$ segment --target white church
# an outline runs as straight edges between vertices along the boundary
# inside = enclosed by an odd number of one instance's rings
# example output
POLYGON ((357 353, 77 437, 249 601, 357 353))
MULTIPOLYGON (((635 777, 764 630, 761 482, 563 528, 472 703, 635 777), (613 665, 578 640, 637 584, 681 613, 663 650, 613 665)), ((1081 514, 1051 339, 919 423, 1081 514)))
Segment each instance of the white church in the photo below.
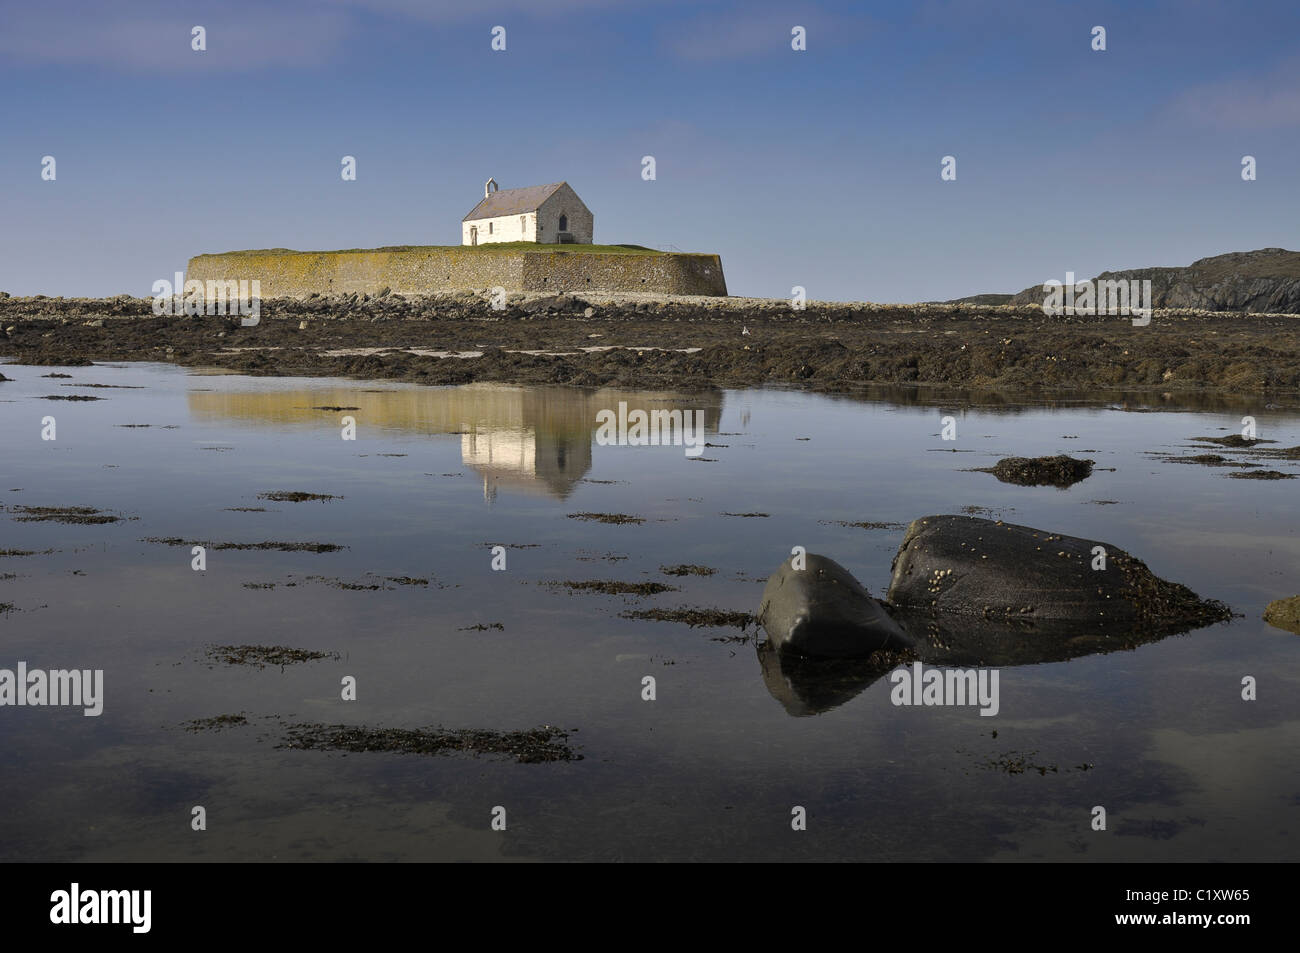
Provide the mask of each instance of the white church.
POLYGON ((495 180, 491 178, 484 185, 484 198, 462 221, 462 245, 470 246, 504 242, 568 243, 593 244, 594 220, 592 213, 569 185, 563 182, 546 185, 500 190, 495 180))

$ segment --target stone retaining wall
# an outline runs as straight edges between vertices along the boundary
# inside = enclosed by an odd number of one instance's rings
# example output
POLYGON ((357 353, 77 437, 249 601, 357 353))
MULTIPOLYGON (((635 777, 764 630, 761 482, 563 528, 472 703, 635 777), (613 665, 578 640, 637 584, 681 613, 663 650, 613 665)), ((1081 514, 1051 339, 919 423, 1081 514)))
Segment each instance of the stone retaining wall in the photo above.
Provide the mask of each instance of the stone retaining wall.
POLYGON ((510 292, 646 292, 667 294, 726 296, 726 288, 719 256, 698 254, 622 254, 552 250, 499 252, 484 245, 476 248, 440 247, 324 252, 299 252, 282 249, 203 255, 190 259, 186 280, 259 280, 261 298, 358 293, 377 294, 386 288, 404 296, 459 290, 484 290, 499 286, 510 292))

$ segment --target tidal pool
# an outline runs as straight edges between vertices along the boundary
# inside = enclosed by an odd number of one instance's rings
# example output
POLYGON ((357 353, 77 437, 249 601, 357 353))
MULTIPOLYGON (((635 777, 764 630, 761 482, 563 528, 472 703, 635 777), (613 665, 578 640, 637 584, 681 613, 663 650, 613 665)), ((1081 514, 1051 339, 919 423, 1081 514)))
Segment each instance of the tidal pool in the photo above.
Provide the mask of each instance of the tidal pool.
MULTIPOLYGON (((1276 448, 1300 445, 1300 412, 1253 403, 1111 395, 1091 401, 991 398, 890 389, 845 399, 771 390, 675 393, 488 385, 437 388, 359 381, 243 377, 149 363, 63 368, 5 365, 0 407, 0 552, 0 579, 1 668, 103 670, 103 714, 89 718, 77 707, 1 706, 0 857, 6 860, 763 860, 1293 860, 1300 854, 1300 637, 1262 622, 1265 604, 1300 591, 1299 482, 1229 479, 1230 469, 1162 460, 1207 451, 1189 438, 1237 433, 1247 413, 1276 448), (966 512, 1113 543, 1141 558, 1159 575, 1233 607, 1234 620, 1127 650, 1000 669, 998 715, 983 718, 976 707, 895 707, 888 678, 849 684, 833 704, 794 714, 769 688, 751 626, 718 628, 624 616, 638 610, 696 608, 756 612, 765 579, 797 545, 839 561, 879 598, 907 522, 925 515, 966 512), (573 757, 528 762, 504 753, 353 751, 285 746, 302 724, 489 733, 561 728, 573 757), (628 408, 699 411, 706 445, 695 458, 681 446, 608 446, 597 439, 597 414, 628 408), (1096 461, 1092 475, 1069 489, 1013 486, 974 470, 1006 457, 1064 453, 1096 461), (116 521, 59 521, 38 507, 75 507, 116 521), (285 647, 267 664, 213 646, 285 647), (942 416, 955 417, 957 440, 941 440, 942 416), (792 830, 793 808, 806 809, 807 830, 792 830), (192 545, 205 545, 206 569, 195 570, 192 545), (1093 830, 1094 807, 1106 808, 1107 830, 1093 830), (1245 677, 1257 681, 1257 700, 1242 700, 1245 677), (493 830, 494 808, 505 808, 506 830, 493 830), (593 580, 631 586, 568 587, 593 580), (207 829, 191 829, 201 805, 207 829)), ((1300 474, 1296 461, 1270 460, 1268 468, 1300 474)))

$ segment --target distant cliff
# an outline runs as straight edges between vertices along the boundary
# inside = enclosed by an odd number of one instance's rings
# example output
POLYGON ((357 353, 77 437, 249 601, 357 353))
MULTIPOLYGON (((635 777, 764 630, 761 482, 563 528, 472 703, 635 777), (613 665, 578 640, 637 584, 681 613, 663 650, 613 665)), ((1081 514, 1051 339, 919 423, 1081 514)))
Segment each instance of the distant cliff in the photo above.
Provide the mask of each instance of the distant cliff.
MULTIPOLYGON (((1186 267, 1157 267, 1103 273, 1093 280, 1151 280, 1152 307, 1264 313, 1300 313, 1300 253, 1279 248, 1266 248, 1247 252, 1234 252, 1202 259, 1186 267)), ((1045 298, 1041 282, 1013 296, 1009 303, 1017 305, 1041 304, 1045 298)), ((1044 276, 1062 281, 1064 274, 1044 276)))

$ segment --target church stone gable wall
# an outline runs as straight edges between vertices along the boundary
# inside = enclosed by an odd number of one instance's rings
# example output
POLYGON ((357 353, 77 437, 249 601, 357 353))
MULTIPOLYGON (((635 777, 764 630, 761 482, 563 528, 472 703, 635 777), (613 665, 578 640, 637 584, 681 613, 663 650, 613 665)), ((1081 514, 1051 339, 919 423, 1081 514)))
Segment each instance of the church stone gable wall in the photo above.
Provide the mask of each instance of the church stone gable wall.
POLYGON ((511 292, 642 292, 668 294, 726 295, 726 288, 719 256, 682 254, 632 255, 553 251, 503 252, 470 248, 414 248, 410 249, 332 252, 258 251, 196 256, 189 263, 186 280, 259 280, 262 298, 358 293, 376 294, 385 288, 404 296, 463 290, 483 290, 500 286, 511 292))
POLYGON ((568 232, 573 235, 576 242, 583 244, 592 244, 594 239, 594 216, 572 189, 566 185, 559 189, 542 204, 538 211, 538 228, 537 241, 548 244, 557 242, 559 220, 561 213, 567 216, 568 232))

